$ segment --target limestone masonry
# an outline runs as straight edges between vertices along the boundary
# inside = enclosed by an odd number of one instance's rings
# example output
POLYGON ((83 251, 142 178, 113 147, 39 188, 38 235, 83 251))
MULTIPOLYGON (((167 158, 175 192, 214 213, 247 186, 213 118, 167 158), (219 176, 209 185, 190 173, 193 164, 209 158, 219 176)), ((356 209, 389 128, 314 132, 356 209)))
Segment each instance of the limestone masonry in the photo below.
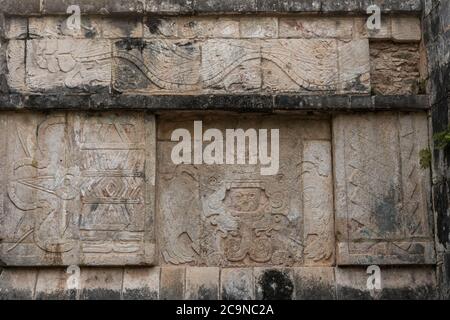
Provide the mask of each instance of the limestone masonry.
POLYGON ((298 0, 242 0, 238 1, 188 0, 92 1, 38 0, 18 1, 0 0, 0 299, 448 299, 450 295, 450 272, 449 150, 436 147, 432 136, 448 128, 450 92, 450 0, 389 0, 358 1, 298 0), (279 169, 276 175, 261 175, 262 164, 174 164, 170 154, 177 143, 171 140, 172 131, 185 127, 194 138, 194 121, 202 121, 203 130, 217 129, 223 136, 228 128, 279 130, 279 169), (381 7, 381 30, 368 30, 366 8, 373 3, 381 7), (367 266, 381 267, 382 289, 374 291, 367 289, 367 266), (429 167, 420 164, 426 150, 431 150, 429 167))

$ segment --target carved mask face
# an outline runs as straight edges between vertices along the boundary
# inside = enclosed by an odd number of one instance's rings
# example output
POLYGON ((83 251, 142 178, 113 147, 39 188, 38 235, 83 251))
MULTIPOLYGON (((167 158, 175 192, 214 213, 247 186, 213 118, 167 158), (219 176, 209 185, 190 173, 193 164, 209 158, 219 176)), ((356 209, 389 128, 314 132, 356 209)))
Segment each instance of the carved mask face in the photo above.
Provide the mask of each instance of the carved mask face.
POLYGON ((261 194, 261 190, 257 188, 238 188, 234 189, 231 189, 229 194, 231 201, 231 206, 233 210, 240 212, 245 212, 254 211, 258 209, 260 201, 261 194))

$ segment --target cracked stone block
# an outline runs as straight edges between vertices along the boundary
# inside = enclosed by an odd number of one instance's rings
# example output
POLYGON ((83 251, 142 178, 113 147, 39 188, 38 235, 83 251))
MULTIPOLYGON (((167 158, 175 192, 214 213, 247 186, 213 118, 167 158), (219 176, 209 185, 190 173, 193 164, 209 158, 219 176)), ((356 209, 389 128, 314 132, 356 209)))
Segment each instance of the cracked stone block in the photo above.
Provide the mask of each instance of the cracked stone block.
POLYGON ((435 264, 435 255, 432 235, 431 218, 428 211, 429 188, 430 184, 428 170, 421 169, 419 163, 419 152, 428 146, 428 127, 426 113, 369 113, 358 115, 341 115, 334 118, 333 122, 334 170, 336 220, 337 240, 337 264, 342 265, 402 264, 435 264))
POLYGON ((186 267, 186 280, 185 299, 190 300, 217 300, 219 296, 219 278, 220 268, 214 267, 186 267))
POLYGON ((91 114, 71 112, 57 112, 46 115, 32 112, 20 114, 0 113, 1 124, 8 133, 7 143, 0 146, 1 154, 5 154, 7 165, 3 167, 2 179, 5 183, 5 191, 2 195, 3 208, 0 212, 2 242, 0 246, 0 257, 8 266, 32 266, 39 265, 50 266, 73 265, 150 265, 154 263, 155 246, 153 228, 155 169, 155 118, 138 113, 103 113, 91 114))

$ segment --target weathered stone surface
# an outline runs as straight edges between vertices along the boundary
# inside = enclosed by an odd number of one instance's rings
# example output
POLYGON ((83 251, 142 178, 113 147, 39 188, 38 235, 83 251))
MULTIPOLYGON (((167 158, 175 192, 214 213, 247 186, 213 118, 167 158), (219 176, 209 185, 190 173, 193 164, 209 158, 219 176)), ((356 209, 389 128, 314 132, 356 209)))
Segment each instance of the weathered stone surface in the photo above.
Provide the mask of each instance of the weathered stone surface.
POLYGON ((201 58, 199 45, 194 41, 177 41, 159 40, 155 39, 150 41, 130 41, 124 40, 115 43, 114 56, 115 60, 114 69, 114 88, 119 91, 138 91, 167 92, 192 91, 198 89, 199 82, 200 58, 201 58))
POLYGON ((382 15, 381 18, 381 28, 374 30, 369 30, 367 27, 367 17, 359 18, 355 18, 355 36, 362 38, 367 38, 379 40, 392 40, 392 35, 391 18, 390 16, 382 15))
POLYGON ((321 17, 288 17, 279 19, 279 38, 328 38, 351 39, 353 34, 353 18, 343 18, 321 17))
POLYGON ((159 298, 160 284, 160 267, 154 267, 152 268, 125 268, 124 274, 122 294, 122 298, 125 300, 156 300, 159 298))
POLYGON ((163 300, 180 300, 184 299, 184 295, 186 283, 186 267, 161 267, 160 286, 160 294, 159 298, 163 300))
POLYGON ((100 114, 56 113, 45 115, 37 113, 25 114, 9 114, 1 114, 2 124, 6 124, 8 135, 7 147, 6 192, 2 194, 3 207, 0 212, 3 222, 0 227, 3 238, 0 257, 8 265, 115 265, 152 264, 154 256, 153 212, 155 176, 155 129, 154 118, 135 113, 121 114, 106 113, 100 114))
POLYGON ((190 300, 217 300, 219 297, 219 290, 220 282, 219 280, 220 268, 214 267, 187 267, 186 270, 186 280, 185 299, 190 300))
POLYGON ((109 42, 104 40, 74 39, 45 39, 41 40, 33 40, 27 41, 26 74, 26 83, 30 90, 34 91, 65 90, 78 92, 81 91, 91 91, 97 88, 108 88, 111 81, 111 47, 109 42))
POLYGON ((421 39, 421 23, 420 18, 416 17, 399 17, 392 19, 392 38, 397 41, 406 41, 408 42, 415 41, 419 42, 421 39))
POLYGON ((293 269, 289 268, 255 268, 254 271, 256 300, 290 300, 294 299, 294 282, 293 269))
POLYGON ((278 38, 278 19, 273 17, 256 18, 254 17, 245 17, 240 19, 240 31, 241 37, 246 38, 278 38))
POLYGON ((295 291, 295 299, 300 300, 332 300, 336 299, 335 276, 334 268, 330 267, 303 267, 301 268, 293 268, 293 275, 295 291))
POLYGON ((14 92, 19 91, 27 91, 25 80, 25 67, 24 63, 25 49, 25 41, 19 40, 9 40, 6 52, 6 57, 8 72, 6 76, 7 81, 10 91, 14 92))
POLYGON ((253 268, 225 268, 221 270, 221 299, 226 300, 251 300, 255 299, 253 268))
POLYGON ((432 241, 430 219, 428 213, 429 174, 427 170, 422 170, 419 165, 419 151, 427 146, 428 127, 425 114, 397 114, 382 113, 376 114, 337 116, 333 121, 335 184, 335 203, 338 244, 337 263, 341 265, 364 264, 431 264, 435 262, 434 246, 432 241))
POLYGON ((365 39, 355 40, 346 42, 342 41, 338 42, 339 87, 339 91, 342 93, 369 93, 371 88, 370 81, 370 64, 369 41, 365 39))
POLYGON ((239 29, 239 19, 231 17, 188 17, 186 18, 177 19, 176 24, 178 33, 177 34, 178 37, 187 39, 192 38, 240 38, 239 29))
POLYGON ((419 67, 420 61, 419 48, 417 44, 393 44, 389 42, 377 42, 371 44, 370 48, 371 80, 373 92, 378 95, 406 95, 417 94, 421 90, 420 85, 420 80, 419 67))
POLYGON ((26 17, 12 17, 6 19, 5 26, 4 35, 5 39, 23 39, 27 37, 28 31, 28 21, 26 17))
POLYGON ((37 276, 37 269, 4 269, 0 274, 0 300, 29 300, 33 299, 37 276))
POLYGON ((366 272, 366 268, 361 268, 352 267, 348 268, 336 268, 336 275, 337 297, 341 300, 367 300, 371 299, 392 300, 411 300, 438 299, 438 293, 436 289, 436 282, 435 271, 432 267, 420 268, 411 267, 393 268, 385 268, 381 267, 381 290, 369 290, 367 286, 368 279, 370 275, 366 272))
POLYGON ((65 300, 72 299, 72 300, 77 298, 77 291, 76 284, 72 287, 70 287, 70 278, 71 274, 67 273, 65 269, 57 268, 50 268, 48 269, 40 269, 37 278, 36 286, 35 299, 40 300, 65 300))
POLYGON ((81 289, 80 298, 82 300, 119 300, 121 297, 121 290, 124 272, 123 268, 86 268, 81 270, 80 291, 81 289))
MULTIPOLYGON (((320 183, 314 185, 318 194, 330 192, 330 166, 329 143, 317 141, 331 139, 327 121, 315 120, 306 121, 299 118, 276 116, 257 119, 250 117, 233 117, 221 118, 205 116, 189 117, 182 122, 173 120, 172 116, 163 118, 158 133, 159 149, 159 183, 160 188, 158 213, 160 226, 159 236, 163 264, 193 264, 213 266, 284 265, 302 265, 305 257, 310 264, 329 264, 332 260, 333 242, 330 204, 331 198, 306 199, 302 192, 301 182, 319 176, 320 183), (170 141, 171 132, 178 128, 186 128, 192 132, 193 120, 203 119, 203 128, 217 128, 224 134, 226 129, 240 128, 245 129, 280 128, 280 164, 278 174, 271 176, 262 176, 260 172, 261 165, 223 165, 174 165, 171 159, 171 151, 175 143, 170 141), (305 218, 308 228, 304 230, 305 218), (255 197, 250 202, 245 199, 255 197)), ((305 193, 310 195, 310 190, 306 188, 305 193)))

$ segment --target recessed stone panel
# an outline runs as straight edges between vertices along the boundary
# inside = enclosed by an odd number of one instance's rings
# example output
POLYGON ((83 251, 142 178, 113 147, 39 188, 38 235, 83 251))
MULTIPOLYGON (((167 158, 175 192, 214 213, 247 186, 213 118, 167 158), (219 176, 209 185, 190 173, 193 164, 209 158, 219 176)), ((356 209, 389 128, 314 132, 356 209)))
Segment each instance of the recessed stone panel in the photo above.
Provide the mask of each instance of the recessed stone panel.
POLYGON ((428 207, 429 191, 429 171, 419 168, 419 151, 428 145, 427 139, 428 133, 426 114, 388 113, 379 114, 351 115, 335 117, 333 124, 335 180, 335 198, 338 245, 337 262, 342 265, 363 264, 431 264, 435 262, 434 248, 428 207))
POLYGON ((199 117, 190 116, 181 121, 175 121, 176 117, 161 117, 158 136, 158 215, 161 263, 173 265, 225 266, 229 267, 279 265, 329 265, 333 263, 334 252, 331 165, 331 151, 329 125, 326 120, 276 116, 261 116, 257 118, 247 116, 218 118, 198 115, 199 117), (270 129, 279 129, 279 170, 273 175, 262 175, 260 163, 247 164, 174 164, 171 158, 172 150, 176 143, 170 141, 172 131, 183 127, 193 133, 193 121, 203 119, 203 131, 214 127, 225 135, 226 129, 269 129, 268 136, 270 140, 270 129), (323 196, 318 198, 315 194, 323 196))
POLYGON ((5 191, 2 195, 3 208, 1 208, 1 259, 8 265, 117 265, 152 264, 155 248, 153 238, 153 206, 155 150, 154 118, 135 113, 120 114, 106 113, 99 114, 55 113, 48 115, 37 113, 3 113, 1 118, 8 136, 5 151, 7 164, 4 168, 5 191))

